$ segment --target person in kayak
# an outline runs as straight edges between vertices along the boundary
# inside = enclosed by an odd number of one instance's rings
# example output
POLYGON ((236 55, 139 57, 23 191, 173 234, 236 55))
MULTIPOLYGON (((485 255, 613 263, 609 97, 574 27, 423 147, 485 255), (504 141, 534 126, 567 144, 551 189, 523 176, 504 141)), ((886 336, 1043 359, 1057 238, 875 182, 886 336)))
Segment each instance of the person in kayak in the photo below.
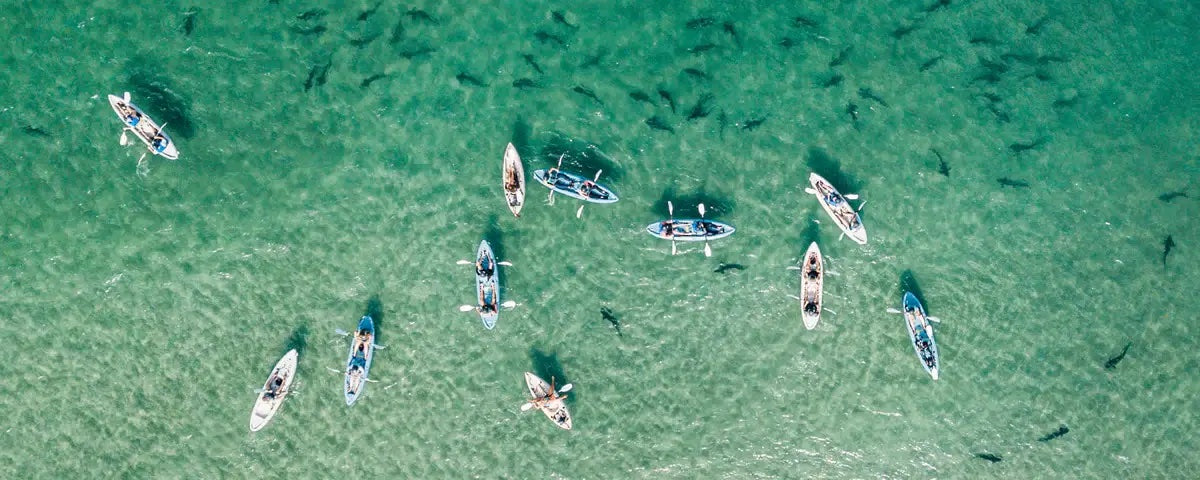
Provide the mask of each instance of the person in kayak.
POLYGON ((152 145, 156 152, 163 152, 167 146, 167 142, 165 137, 160 132, 153 137, 152 141, 152 145))
POLYGON ((552 186, 556 184, 558 179, 559 171, 560 170, 556 167, 549 169, 546 174, 545 179, 547 183, 552 186))
POLYGON ((577 192, 582 196, 586 198, 589 197, 591 191, 595 186, 594 182, 587 180, 585 180, 578 189, 577 192))
POLYGON ((675 233, 674 230, 674 221, 662 221, 661 224, 661 229, 664 236, 668 238, 673 238, 675 233))
POLYGON ((121 104, 122 109, 125 114, 125 118, 127 122, 130 126, 137 126, 141 118, 141 114, 126 105, 121 104))
POLYGON ((283 384, 284 380, 282 376, 277 375, 273 379, 267 392, 264 393, 264 399, 275 399, 280 392, 281 394, 281 388, 283 384))

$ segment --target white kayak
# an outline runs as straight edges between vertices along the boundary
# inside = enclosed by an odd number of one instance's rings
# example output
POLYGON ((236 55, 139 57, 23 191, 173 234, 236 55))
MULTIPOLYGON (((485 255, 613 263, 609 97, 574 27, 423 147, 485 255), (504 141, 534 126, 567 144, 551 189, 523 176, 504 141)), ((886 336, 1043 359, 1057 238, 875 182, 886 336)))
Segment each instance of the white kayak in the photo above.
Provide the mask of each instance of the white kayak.
POLYGON ((375 347, 375 331, 373 320, 370 316, 363 316, 360 321, 352 340, 347 361, 344 385, 345 401, 348 406, 353 405, 362 394, 367 386, 369 372, 373 357, 373 351, 375 347))
POLYGON ((274 367, 254 405, 250 419, 250 430, 254 432, 262 430, 278 411, 289 392, 289 388, 293 381, 298 361, 298 352, 294 349, 287 352, 277 363, 274 367))
POLYGON ((487 240, 482 240, 477 250, 477 260, 475 264, 477 293, 477 302, 476 309, 479 314, 484 325, 488 330, 493 329, 498 318, 499 297, 498 284, 498 267, 492 250, 487 240))
POLYGON ((815 329, 819 321, 822 307, 823 289, 823 259, 819 248, 816 242, 812 242, 805 254, 801 269, 800 296, 802 308, 802 316, 805 327, 809 330, 815 329))
POLYGON ((125 130, 132 133, 143 142, 152 153, 173 160, 178 158, 179 153, 174 143, 168 135, 162 131, 162 126, 156 122, 130 101, 130 94, 126 91, 123 98, 113 95, 108 95, 108 100, 114 111, 125 125, 125 130))
POLYGON ((572 420, 565 404, 566 395, 561 395, 548 383, 533 373, 525 372, 525 378, 528 390, 531 397, 530 401, 534 407, 540 410, 553 422, 561 428, 569 430, 572 428, 572 420))
POLYGON ((810 180, 811 187, 808 191, 816 196, 823 208, 845 234, 849 238, 859 244, 867 244, 867 235, 858 212, 850 206, 846 198, 837 191, 827 180, 815 173, 810 173, 810 180))
POLYGON ((903 299, 903 313, 907 330, 916 353, 926 371, 927 371, 935 381, 939 378, 939 360, 937 347, 934 338, 932 325, 922 305, 913 293, 905 292, 903 299))
POLYGON ((512 143, 508 143, 504 154, 503 161, 502 177, 504 193, 510 211, 518 218, 523 205, 525 197, 526 187, 523 165, 516 149, 512 143))

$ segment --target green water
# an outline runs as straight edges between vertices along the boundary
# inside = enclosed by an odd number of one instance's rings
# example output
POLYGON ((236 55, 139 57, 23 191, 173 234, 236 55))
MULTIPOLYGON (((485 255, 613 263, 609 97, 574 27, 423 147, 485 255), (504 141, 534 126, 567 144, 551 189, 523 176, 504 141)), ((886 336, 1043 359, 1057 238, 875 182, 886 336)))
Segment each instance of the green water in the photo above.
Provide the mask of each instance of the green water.
POLYGON ((1192 478, 1199 470, 1196 296, 1200 97, 1195 96, 1200 11, 1194 2, 957 2, 927 14, 923 2, 634 2, 386 4, 360 22, 371 2, 308 3, 256 0, 229 5, 29 2, 0 4, 0 143, 0 478, 329 478, 341 475, 398 478, 1192 478), (501 155, 507 142, 515 141, 530 173, 566 153, 565 169, 602 175, 622 201, 588 207, 577 221, 573 199, 547 206, 544 187, 532 184, 522 219, 508 214, 500 189, 501 155), (491 332, 456 307, 474 296, 471 268, 457 265, 486 236, 514 267, 502 270, 503 298, 518 301, 491 332), (666 215, 666 199, 689 217, 699 201, 739 230, 705 258, 694 243, 677 256, 642 229, 666 215), (177 163, 154 158, 138 169, 142 146, 119 146, 119 124, 103 98, 126 90, 151 115, 166 122, 182 153, 177 163), (333 334, 375 309, 380 343, 366 396, 348 409, 339 390, 348 341, 333 334), (843 241, 803 185, 813 168, 864 199, 868 246, 843 241), (918 287, 937 326, 943 376, 935 382, 921 369, 897 315, 902 280, 918 287), (289 348, 302 347, 297 389, 265 431, 248 433, 250 408, 273 363, 289 348), (826 313, 815 332, 801 327, 792 266, 813 238, 827 255, 826 313), (521 412, 524 370, 572 382, 573 431, 560 431, 538 412, 521 412), (712 93, 711 115, 688 121, 686 116, 704 93, 712 93), (329 63, 326 82, 304 90, 312 69, 329 63), (1113 370, 1103 365, 1131 341, 1129 355, 1113 370), (438 24, 403 15, 412 6, 427 10, 438 24), (621 335, 600 316, 604 306, 620 319, 621 335), (650 116, 660 116, 675 133, 649 129, 650 116), (1156 197, 1182 188, 1190 196, 1165 203, 1156 197), (746 267, 723 275, 713 271, 721 261, 746 267), (1163 267, 1163 242, 1168 233, 1176 244, 1163 267), (1001 177, 1025 181, 1030 188, 1003 188, 1001 177), (196 10, 192 34, 182 32, 189 7, 196 10), (656 93, 661 88, 678 102, 674 113, 656 93), (515 89, 518 78, 530 78, 542 88, 515 89), (687 29, 699 17, 714 17, 713 26, 687 29), (460 72, 479 78, 486 88, 455 79, 460 72), (1015 153, 1010 145, 1040 141, 1034 149, 1015 153), (594 92, 600 103, 571 90, 577 85, 594 92), (1069 434, 1039 443, 1062 424, 1069 434), (656 106, 629 97, 644 90, 656 106), (556 8, 576 29, 554 22, 556 8), (888 105, 858 95, 866 87, 888 105), (952 169, 939 175, 937 153, 952 169), (796 15, 817 25, 794 27, 796 15), (754 131, 739 126, 765 117, 754 131))

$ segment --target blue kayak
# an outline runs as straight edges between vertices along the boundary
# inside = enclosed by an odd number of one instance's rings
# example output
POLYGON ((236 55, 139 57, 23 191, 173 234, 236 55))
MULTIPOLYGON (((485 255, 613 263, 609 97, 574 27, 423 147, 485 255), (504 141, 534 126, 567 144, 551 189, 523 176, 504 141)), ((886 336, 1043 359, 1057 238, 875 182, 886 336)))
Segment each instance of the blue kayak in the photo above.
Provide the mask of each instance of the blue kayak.
POLYGON ((373 320, 370 316, 364 316, 360 321, 352 340, 347 361, 345 380, 345 399, 348 406, 353 405, 365 390, 367 383, 375 345, 375 331, 373 320))
POLYGON ((937 347, 934 339, 932 326, 923 307, 915 295, 910 292, 906 292, 903 298, 903 312, 908 332, 916 353, 924 368, 936 381, 939 377, 939 360, 937 347))
POLYGON ((593 203, 614 203, 618 201, 617 195, 610 189, 578 175, 552 168, 548 170, 534 170, 533 177, 537 182, 563 195, 593 203))

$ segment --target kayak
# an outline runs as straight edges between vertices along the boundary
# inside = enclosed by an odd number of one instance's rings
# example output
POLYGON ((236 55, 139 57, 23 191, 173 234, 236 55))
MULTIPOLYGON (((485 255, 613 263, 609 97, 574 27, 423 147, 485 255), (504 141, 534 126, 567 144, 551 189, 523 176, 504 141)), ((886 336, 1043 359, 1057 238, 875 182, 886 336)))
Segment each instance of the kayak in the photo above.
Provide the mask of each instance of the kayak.
POLYGON ((179 154, 174 143, 166 133, 161 131, 162 126, 156 122, 130 101, 129 93, 125 92, 124 98, 109 94, 107 99, 114 111, 125 125, 125 130, 131 132, 144 143, 151 152, 171 160, 177 159, 179 154))
POLYGON ((348 406, 353 405, 365 390, 368 382, 368 376, 373 356, 375 333, 373 319, 369 316, 364 316, 360 321, 352 340, 347 362, 345 378, 345 399, 348 406))
POLYGON ((289 392, 289 388, 293 380, 297 366, 298 352, 293 348, 285 354, 275 365, 254 405, 250 419, 250 430, 254 432, 262 430, 278 411, 284 400, 289 392))
POLYGON ((683 241, 703 241, 720 239, 731 235, 735 232, 735 228, 725 223, 704 219, 675 219, 652 223, 646 227, 649 234, 661 239, 683 241))
POLYGON ((617 195, 608 188, 578 175, 552 168, 548 170, 535 170, 533 176, 537 182, 556 192, 573 198, 595 203, 615 203, 618 199, 617 195))
POLYGON ((476 264, 477 310, 485 327, 490 330, 495 326, 498 316, 499 297, 497 264, 490 246, 487 241, 483 240, 478 247, 476 264))
POLYGON ((810 182, 813 189, 809 192, 814 194, 821 205, 847 237, 859 244, 867 244, 867 236, 858 213, 854 208, 850 206, 846 198, 837 191, 827 180, 815 173, 810 173, 810 182))
POLYGON ((923 307, 915 295, 910 292, 906 292, 903 298, 903 312, 908 332, 916 353, 924 368, 936 381, 939 377, 938 360, 938 352, 933 334, 933 329, 923 307))
POLYGON ((519 217, 519 213, 523 206, 526 189, 523 166, 517 151, 513 144, 509 143, 506 148, 503 160, 502 179, 504 192, 509 208, 515 217, 519 217))
POLYGON ((572 428, 572 420, 565 404, 566 395, 559 395, 552 386, 539 377, 532 373, 526 371, 525 378, 531 399, 535 407, 539 409, 553 422, 561 428, 569 430, 572 428))
POLYGON ((805 327, 809 330, 815 329, 819 321, 822 307, 823 287, 823 258, 816 242, 812 242, 805 254, 801 269, 801 280, 800 295, 802 307, 802 316, 805 327))

